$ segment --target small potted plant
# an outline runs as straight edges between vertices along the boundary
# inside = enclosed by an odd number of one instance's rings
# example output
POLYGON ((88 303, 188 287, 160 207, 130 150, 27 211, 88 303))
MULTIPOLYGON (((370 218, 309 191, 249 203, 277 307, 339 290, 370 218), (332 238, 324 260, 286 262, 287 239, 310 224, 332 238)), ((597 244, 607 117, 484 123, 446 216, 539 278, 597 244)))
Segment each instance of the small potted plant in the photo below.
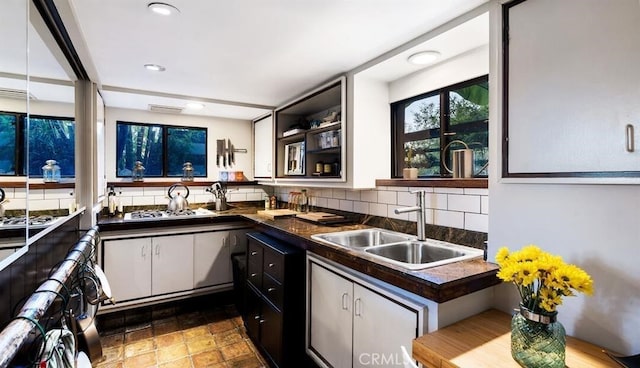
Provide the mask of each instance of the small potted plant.
POLYGON ((407 153, 405 159, 405 166, 406 166, 403 170, 403 178, 406 179, 417 179, 418 175, 418 169, 413 167, 412 168, 413 155, 413 151, 411 146, 407 149, 407 153))

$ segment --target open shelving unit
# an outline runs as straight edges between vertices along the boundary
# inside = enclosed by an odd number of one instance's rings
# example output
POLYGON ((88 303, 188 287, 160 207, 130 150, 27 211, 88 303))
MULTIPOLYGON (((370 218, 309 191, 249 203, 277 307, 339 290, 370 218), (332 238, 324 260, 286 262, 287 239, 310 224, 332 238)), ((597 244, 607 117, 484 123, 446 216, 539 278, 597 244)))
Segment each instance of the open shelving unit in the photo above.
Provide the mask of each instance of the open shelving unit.
POLYGON ((321 87, 306 95, 280 108, 275 110, 275 132, 276 136, 275 175, 277 179, 307 180, 311 179, 344 181, 346 152, 344 144, 345 140, 345 127, 346 85, 345 78, 342 77, 321 87))

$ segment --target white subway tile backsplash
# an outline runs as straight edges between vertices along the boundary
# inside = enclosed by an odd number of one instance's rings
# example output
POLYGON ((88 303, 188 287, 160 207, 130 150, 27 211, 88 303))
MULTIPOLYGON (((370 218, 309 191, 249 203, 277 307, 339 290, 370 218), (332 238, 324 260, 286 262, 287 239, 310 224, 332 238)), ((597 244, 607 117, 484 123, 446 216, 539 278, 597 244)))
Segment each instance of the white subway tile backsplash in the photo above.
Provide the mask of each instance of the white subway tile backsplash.
POLYGON ((346 199, 346 191, 343 189, 333 189, 332 192, 332 198, 337 199, 346 199))
POLYGON ((484 214, 488 214, 489 212, 489 197, 487 196, 482 196, 481 199, 481 213, 484 214))
POLYGON ((347 200, 340 200, 339 205, 339 209, 343 211, 346 211, 353 212, 354 205, 353 201, 347 200))
POLYGON ((11 198, 26 198, 26 188, 14 188, 13 191, 13 197, 11 198))
POLYGON ((447 208, 447 194, 429 193, 427 194, 426 195, 425 200, 427 208, 446 210, 447 208))
POLYGON ((376 216, 386 217, 387 215, 388 205, 380 203, 370 203, 369 210, 369 214, 376 216))
POLYGON ((328 208, 328 199, 323 197, 317 197, 316 200, 316 206, 321 207, 328 208))
MULTIPOLYGON (((119 198, 123 206, 131 206, 132 204, 132 197, 122 196, 119 197, 119 198)), ((103 205, 108 205, 108 203, 103 202, 103 205)))
POLYGON ((434 192, 437 193, 456 194, 464 194, 464 192, 463 188, 454 188, 440 187, 436 187, 438 188, 434 188, 434 192))
POLYGON ((29 189, 29 191, 28 196, 30 201, 33 200, 43 200, 44 198, 44 189, 29 189))
POLYGON ((361 200, 367 202, 378 202, 378 191, 376 190, 365 190, 360 193, 361 200))
POLYGON ((339 209, 340 207, 340 200, 331 198, 329 198, 327 202, 327 207, 333 209, 339 209))
MULTIPOLYGON (((152 205, 156 204, 155 201, 155 197, 136 196, 132 196, 132 205, 136 206, 147 205, 152 205)), ((165 204, 169 203, 168 202, 165 198, 165 204)))
POLYGON ((231 193, 227 193, 226 197, 228 202, 233 202, 246 201, 247 199, 247 193, 233 192, 231 193))
POLYGON ((488 232, 488 215, 480 214, 469 213, 465 213, 465 220, 464 229, 473 231, 484 232, 488 232))
POLYGON ((115 187, 116 193, 122 192, 123 197, 124 196, 137 197, 142 197, 144 196, 144 192, 142 188, 133 187, 129 188, 130 187, 121 188, 115 187))
POLYGON ((403 206, 412 206, 416 205, 416 194, 407 192, 398 192, 397 195, 397 204, 403 206))
POLYGON ((433 187, 410 187, 406 189, 408 190, 406 191, 412 192, 419 191, 423 191, 427 193, 431 193, 435 190, 434 189, 433 187))
POLYGON ((190 204, 201 203, 206 203, 210 201, 213 201, 213 197, 211 194, 207 193, 208 194, 200 194, 190 195, 188 199, 188 200, 190 204))
POLYGON ((486 196, 489 194, 488 189, 484 188, 464 188, 464 194, 471 195, 482 195, 486 196))
POLYGON ((60 204, 60 200, 58 199, 51 199, 33 200, 31 199, 31 195, 29 195, 29 210, 32 211, 42 210, 59 209, 60 204))
MULTIPOLYGON (((154 203, 153 204, 162 206, 163 205, 168 205, 170 200, 167 196, 155 196, 151 197, 145 197, 148 198, 152 198, 154 199, 154 203)), ((172 194, 174 195, 172 196, 177 196, 177 192, 172 194)), ((185 195, 183 194, 182 194, 183 196, 185 195)))
POLYGON ((393 204, 397 204, 397 192, 395 191, 378 191, 378 202, 380 203, 393 204))
POLYGON ((13 198, 6 201, 2 204, 6 211, 7 210, 15 210, 20 209, 24 210, 26 207, 26 198, 13 198))
POLYGON ((328 198, 332 198, 332 190, 331 188, 321 189, 319 196, 321 197, 328 198))
POLYGON ((73 190, 71 189, 46 189, 44 192, 44 199, 66 199, 73 198, 73 190))
POLYGON ((257 201, 264 200, 265 195, 263 194, 265 193, 256 192, 252 192, 250 193, 246 193, 246 197, 248 201, 257 201))
POLYGON ((474 195, 458 195, 452 194, 447 197, 448 204, 447 209, 451 211, 458 211, 465 212, 480 213, 480 196, 474 195))
MULTIPOLYGON (((168 190, 168 188, 154 187, 144 187, 143 190, 143 195, 146 196, 167 196, 168 190)), ((176 187, 172 192, 173 196, 174 195, 179 192, 184 196, 186 192, 183 187, 176 187)))
POLYGON ((434 211, 433 223, 436 225, 452 227, 463 229, 464 227, 464 213, 460 212, 447 211, 439 210, 434 211))
POLYGON ((355 201, 353 203, 353 212, 364 214, 368 214, 369 212, 369 202, 355 201))
POLYGON ((360 191, 356 190, 349 190, 347 191, 346 192, 346 198, 347 200, 360 201, 361 199, 361 195, 360 191))

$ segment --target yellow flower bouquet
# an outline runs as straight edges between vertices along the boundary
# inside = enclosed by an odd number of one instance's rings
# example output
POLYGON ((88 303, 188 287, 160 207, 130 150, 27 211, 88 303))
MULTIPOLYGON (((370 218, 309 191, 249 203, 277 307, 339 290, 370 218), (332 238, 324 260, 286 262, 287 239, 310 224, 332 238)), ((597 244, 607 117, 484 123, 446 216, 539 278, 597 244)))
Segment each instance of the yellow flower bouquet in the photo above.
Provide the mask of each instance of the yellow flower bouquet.
POLYGON ((497 275, 502 281, 515 283, 521 298, 522 305, 533 313, 548 314, 556 312, 557 306, 561 305, 563 296, 576 296, 575 292, 581 292, 589 295, 593 295, 593 282, 590 276, 582 269, 572 264, 565 263, 561 257, 543 251, 535 245, 528 245, 518 251, 510 252, 507 247, 503 247, 497 252, 496 259, 500 269, 497 275))

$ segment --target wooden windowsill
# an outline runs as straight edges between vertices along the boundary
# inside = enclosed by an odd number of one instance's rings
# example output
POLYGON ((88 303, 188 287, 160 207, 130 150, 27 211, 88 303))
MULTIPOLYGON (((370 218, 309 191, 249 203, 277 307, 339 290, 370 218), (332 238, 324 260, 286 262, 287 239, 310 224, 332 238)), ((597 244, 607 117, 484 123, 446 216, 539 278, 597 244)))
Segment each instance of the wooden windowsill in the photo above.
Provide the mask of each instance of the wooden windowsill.
MULTIPOLYGON (((61 181, 63 182, 55 183, 33 182, 29 182, 29 189, 60 189, 75 188, 75 181, 61 181)), ((7 182, 0 182, 0 188, 25 188, 25 181, 9 181, 7 182)))
POLYGON ((114 182, 108 182, 107 185, 109 187, 113 186, 114 187, 168 187, 176 183, 183 184, 187 186, 195 186, 193 187, 201 186, 205 187, 210 186, 215 183, 219 182, 228 186, 245 186, 258 185, 257 181, 228 181, 224 182, 220 181, 199 181, 183 182, 178 179, 171 181, 150 181, 134 182, 130 181, 114 182))
POLYGON ((376 186, 401 187, 437 187, 460 188, 488 188, 488 178, 469 178, 463 179, 441 178, 429 178, 427 179, 376 179, 376 186))

